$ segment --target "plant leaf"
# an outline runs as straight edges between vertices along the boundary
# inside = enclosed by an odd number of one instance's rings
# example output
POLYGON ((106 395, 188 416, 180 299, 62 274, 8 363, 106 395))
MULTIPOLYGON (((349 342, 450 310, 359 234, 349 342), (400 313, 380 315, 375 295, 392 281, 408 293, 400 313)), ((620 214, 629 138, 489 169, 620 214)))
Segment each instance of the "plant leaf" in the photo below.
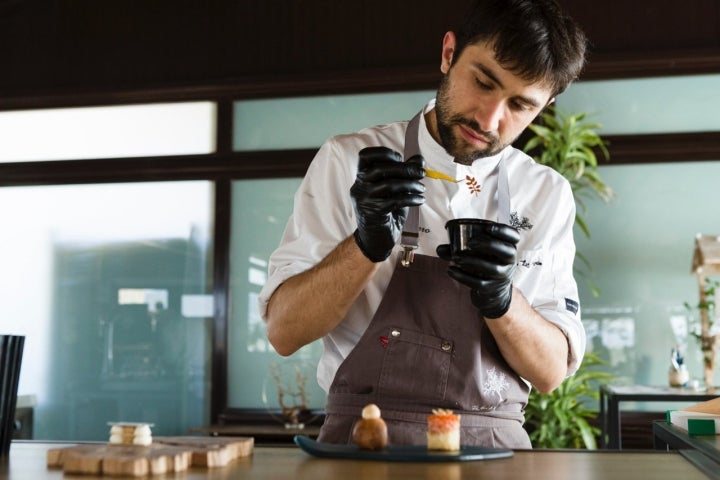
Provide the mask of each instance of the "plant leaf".
POLYGON ((577 372, 568 378, 550 394, 541 394, 535 388, 531 391, 529 401, 525 411, 526 423, 531 431, 530 436, 533 446, 540 448, 597 448, 596 438, 600 433, 599 429, 589 424, 588 419, 596 417, 598 411, 587 408, 588 401, 597 401, 599 394, 599 385, 610 381, 615 375, 599 369, 605 366, 605 362, 595 354, 587 353, 577 372))

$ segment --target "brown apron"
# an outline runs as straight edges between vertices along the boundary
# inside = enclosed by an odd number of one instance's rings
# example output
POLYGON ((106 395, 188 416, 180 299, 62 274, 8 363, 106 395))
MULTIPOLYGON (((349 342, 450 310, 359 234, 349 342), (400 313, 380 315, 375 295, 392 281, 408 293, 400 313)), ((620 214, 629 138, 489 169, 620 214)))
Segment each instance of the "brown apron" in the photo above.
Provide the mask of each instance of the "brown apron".
POLYGON ((468 289, 447 275, 448 262, 436 257, 413 255, 410 262, 399 260, 379 307, 361 339, 340 366, 329 389, 325 420, 318 439, 323 442, 350 444, 352 427, 366 403, 378 404, 388 427, 389 443, 397 445, 407 444, 422 445, 426 443, 427 417, 435 407, 450 409, 461 415, 461 444, 513 448, 531 448, 529 438, 522 426, 529 387, 510 367, 503 358, 482 316, 471 302, 468 289))

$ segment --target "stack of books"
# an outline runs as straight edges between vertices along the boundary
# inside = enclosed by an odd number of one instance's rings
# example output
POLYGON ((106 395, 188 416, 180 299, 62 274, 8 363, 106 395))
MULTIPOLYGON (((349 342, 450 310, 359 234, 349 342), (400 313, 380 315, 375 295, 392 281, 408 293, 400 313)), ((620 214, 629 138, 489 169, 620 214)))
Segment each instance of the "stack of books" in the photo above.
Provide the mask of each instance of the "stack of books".
POLYGON ((720 435, 720 397, 695 405, 679 410, 667 410, 667 422, 688 431, 690 435, 720 435))

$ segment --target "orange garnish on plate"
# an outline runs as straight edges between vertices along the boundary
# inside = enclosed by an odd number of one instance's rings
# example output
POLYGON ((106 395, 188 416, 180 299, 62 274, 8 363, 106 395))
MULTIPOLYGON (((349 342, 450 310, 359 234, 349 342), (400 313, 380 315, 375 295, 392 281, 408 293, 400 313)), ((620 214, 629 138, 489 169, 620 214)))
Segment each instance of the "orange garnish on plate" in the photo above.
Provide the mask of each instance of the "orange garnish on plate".
POLYGON ((460 423, 460 416, 453 413, 452 410, 440 409, 432 409, 432 415, 428 416, 427 423, 428 421, 428 431, 432 433, 444 433, 458 428, 460 423))

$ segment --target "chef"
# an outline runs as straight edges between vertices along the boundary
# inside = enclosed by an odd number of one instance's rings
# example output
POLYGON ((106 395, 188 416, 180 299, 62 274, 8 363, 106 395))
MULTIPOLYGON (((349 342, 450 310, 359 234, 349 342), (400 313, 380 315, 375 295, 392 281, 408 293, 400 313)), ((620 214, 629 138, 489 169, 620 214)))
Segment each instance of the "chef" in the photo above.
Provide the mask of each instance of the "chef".
POLYGON ((562 12, 554 0, 476 0, 461 26, 443 37, 440 64, 442 76, 436 97, 428 102, 412 120, 386 124, 331 138, 320 148, 294 198, 294 209, 279 246, 270 258, 269 278, 260 295, 260 308, 271 344, 280 355, 290 355, 306 344, 322 338, 324 350, 318 366, 317 381, 329 395, 319 441, 350 444, 352 425, 364 405, 374 402, 383 412, 391 444, 425 444, 426 418, 433 408, 447 408, 461 415, 461 444, 493 447, 532 448, 522 425, 530 387, 549 393, 580 366, 585 346, 576 282, 573 277, 575 204, 569 183, 559 173, 537 163, 510 144, 577 76, 584 64, 585 38, 578 26, 562 12), (445 224, 455 218, 490 219, 462 252, 451 252, 445 224))

